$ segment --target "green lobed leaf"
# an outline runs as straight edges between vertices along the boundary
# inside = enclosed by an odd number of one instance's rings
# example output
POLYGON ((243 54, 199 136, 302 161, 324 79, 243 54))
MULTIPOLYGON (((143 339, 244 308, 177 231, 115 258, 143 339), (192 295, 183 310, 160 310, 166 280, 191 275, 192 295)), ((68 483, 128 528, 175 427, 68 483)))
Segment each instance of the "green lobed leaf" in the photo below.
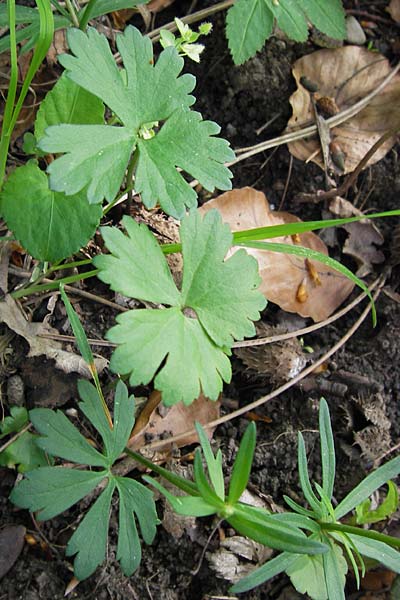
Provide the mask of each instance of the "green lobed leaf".
POLYGON ((225 491, 224 478, 222 466, 222 454, 219 449, 215 457, 210 444, 209 438, 200 424, 196 421, 195 426, 198 435, 202 450, 207 466, 209 477, 216 494, 223 502, 225 498, 225 491))
POLYGON ((36 443, 38 436, 28 431, 26 431, 13 442, 6 447, 0 454, 0 465, 10 468, 18 467, 18 472, 23 473, 42 466, 47 465, 49 461, 45 453, 38 447, 36 443))
POLYGON ((314 600, 328 600, 328 598, 325 581, 323 555, 299 555, 290 565, 285 571, 290 578, 292 584, 300 594, 306 594, 314 600))
POLYGON ((86 195, 89 203, 99 203, 105 198, 110 201, 114 200, 119 190, 132 152, 136 143, 136 135, 127 128, 123 127, 100 125, 65 125, 52 126, 47 128, 44 136, 38 144, 39 149, 51 153, 65 153, 50 164, 47 169, 52 190, 70 195, 74 195, 86 188, 86 195))
POLYGON ((29 422, 28 413, 25 407, 14 406, 10 406, 9 410, 11 415, 3 418, 0 422, 0 439, 4 437, 9 434, 18 432, 29 422))
POLYGON ((43 136, 47 127, 62 124, 104 124, 104 104, 95 96, 76 84, 63 73, 60 78, 41 103, 40 107, 36 116, 34 130, 36 139, 40 140, 43 136))
POLYGON ((328 404, 324 398, 321 398, 320 402, 319 417, 319 427, 321 452, 323 490, 330 501, 332 497, 334 485, 336 464, 334 443, 328 404))
POLYGON ((118 344, 111 360, 111 369, 118 373, 130 375, 130 385, 148 384, 155 375, 155 387, 163 393, 163 402, 169 405, 181 401, 189 405, 202 391, 209 399, 216 400, 222 388, 222 381, 229 382, 231 375, 230 363, 226 355, 234 340, 255 334, 253 320, 257 320, 266 303, 265 298, 256 289, 260 281, 255 260, 244 252, 239 252, 224 261, 233 237, 217 211, 211 211, 202 219, 199 213, 193 212, 182 220, 181 231, 184 264, 182 290, 179 294, 167 267, 165 258, 154 242, 146 226, 138 226, 129 216, 123 220, 129 236, 124 236, 115 230, 103 229, 106 244, 112 255, 96 257, 94 263, 99 269, 99 278, 110 284, 113 290, 152 302, 170 304, 171 308, 133 310, 117 316, 117 325, 106 334, 109 340, 118 344), (182 378, 182 367, 186 376, 182 378))
POLYGON ((229 488, 228 498, 227 500, 229 504, 233 504, 237 502, 247 486, 251 470, 256 442, 256 427, 254 422, 250 422, 241 440, 237 455, 236 456, 232 471, 229 488))
POLYGON ((234 159, 234 154, 225 140, 215 137, 220 131, 220 127, 212 121, 203 121, 199 113, 187 110, 176 110, 155 136, 148 140, 138 139, 138 161, 135 182, 135 190, 141 194, 143 202, 148 208, 152 208, 158 202, 166 213, 178 219, 182 219, 186 208, 190 209, 197 206, 197 194, 176 169, 180 167, 199 181, 207 190, 212 191, 216 188, 223 190, 231 189, 231 173, 224 163, 234 159))
POLYGON ((0 194, 0 210, 9 227, 24 247, 35 259, 53 262, 70 256, 84 246, 93 235, 99 223, 102 214, 101 207, 89 205, 84 194, 81 193, 68 197, 61 193, 51 191, 48 186, 48 178, 33 161, 14 170, 8 178, 0 194))
POLYGON ((105 489, 91 507, 68 542, 66 553, 67 556, 77 555, 74 561, 74 574, 77 579, 82 580, 90 576, 100 564, 104 561, 107 543, 111 501, 115 486, 115 482, 111 479, 105 489))
POLYGON ((359 525, 375 523, 383 520, 392 515, 397 509, 399 505, 399 495, 397 486, 392 481, 388 481, 388 491, 386 497, 380 505, 374 510, 370 510, 371 502, 369 499, 366 500, 359 505, 355 507, 356 513, 356 523, 359 525))
POLYGON ((242 579, 232 587, 229 589, 233 593, 241 593, 252 589, 262 584, 277 575, 287 570, 296 559, 298 555, 286 552, 283 552, 260 567, 254 570, 248 575, 242 579))
POLYGON ((242 64, 262 48, 266 39, 271 35, 274 21, 274 17, 272 12, 265 0, 236 0, 234 4, 228 11, 226 19, 226 33, 228 40, 228 45, 234 61, 236 65, 242 64))
POLYGON ((300 42, 306 41, 308 36, 308 28, 304 13, 301 7, 302 2, 298 0, 280 0, 277 2, 274 0, 263 0, 266 1, 276 20, 278 25, 286 34, 292 40, 300 42))
POLYGON ((78 463, 94 466, 99 466, 108 467, 108 462, 105 457, 92 447, 89 443, 65 415, 61 410, 55 411, 41 407, 30 411, 29 415, 31 421, 35 428, 42 436, 37 442, 38 446, 53 456, 57 456, 78 463))
POLYGON ((325 0, 301 0, 302 7, 309 19, 316 28, 330 37, 341 40, 346 38, 345 12, 343 7, 342 0, 329 0, 329 3, 325 0))
POLYGON ((97 472, 85 471, 61 467, 41 467, 27 473, 22 481, 16 485, 10 496, 10 500, 19 507, 28 509, 32 511, 40 511, 37 516, 41 520, 50 519, 66 510, 92 491, 105 477, 106 471, 97 472))
POLYGON ((400 472, 400 457, 396 457, 384 465, 380 466, 377 470, 371 473, 360 482, 338 505, 335 510, 335 516, 338 521, 364 500, 373 494, 372 493, 391 479, 395 478, 400 472))

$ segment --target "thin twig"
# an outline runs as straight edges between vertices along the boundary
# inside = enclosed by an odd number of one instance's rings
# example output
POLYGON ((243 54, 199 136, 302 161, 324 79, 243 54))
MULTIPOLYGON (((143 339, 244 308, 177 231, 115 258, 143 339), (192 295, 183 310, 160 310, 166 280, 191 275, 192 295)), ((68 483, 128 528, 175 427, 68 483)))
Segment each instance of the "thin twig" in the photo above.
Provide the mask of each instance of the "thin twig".
POLYGON ((31 423, 29 423, 22 429, 18 432, 11 438, 1 446, 0 447, 0 454, 9 446, 14 442, 24 433, 30 429, 31 425, 31 423))

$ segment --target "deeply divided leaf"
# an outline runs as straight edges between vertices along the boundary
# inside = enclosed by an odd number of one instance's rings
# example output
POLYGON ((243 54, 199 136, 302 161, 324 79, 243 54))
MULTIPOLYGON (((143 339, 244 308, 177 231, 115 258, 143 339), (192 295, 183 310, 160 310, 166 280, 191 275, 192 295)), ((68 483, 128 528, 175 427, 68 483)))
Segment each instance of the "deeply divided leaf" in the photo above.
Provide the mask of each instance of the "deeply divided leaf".
POLYGON ((105 228, 101 231, 111 255, 96 257, 95 262, 100 279, 110 284, 113 290, 147 301, 166 304, 168 309, 141 309, 129 311, 116 317, 118 324, 109 331, 108 338, 119 345, 111 358, 111 368, 118 373, 129 374, 131 385, 147 384, 154 378, 155 387, 163 392, 163 402, 169 405, 180 401, 189 404, 202 392, 211 399, 216 400, 222 388, 222 381, 230 381, 231 369, 227 355, 234 340, 255 334, 253 320, 257 320, 266 300, 257 290, 259 279, 256 261, 244 252, 239 252, 226 260, 225 256, 232 242, 232 235, 217 211, 211 211, 202 219, 198 213, 193 213, 183 219, 181 229, 182 249, 184 261, 182 291, 178 290, 169 271, 165 258, 147 227, 138 225, 128 216, 123 221, 128 237, 115 229, 105 228))
POLYGON ((137 173, 135 186, 142 195, 144 202, 149 208, 159 202, 166 212, 178 218, 183 216, 185 209, 196 205, 196 194, 177 171, 178 166, 197 179, 208 189, 229 189, 231 173, 222 163, 235 157, 226 142, 214 137, 220 130, 214 122, 202 121, 200 115, 189 110, 195 99, 190 94, 195 84, 195 78, 188 74, 180 75, 184 62, 172 46, 163 50, 154 65, 152 42, 131 25, 115 40, 124 65, 124 71, 117 66, 106 37, 90 27, 87 33, 74 29, 68 30, 68 41, 72 54, 59 58, 69 79, 105 104, 115 115, 117 125, 62 125, 49 127, 39 145, 40 149, 52 153, 65 153, 50 164, 48 169, 52 189, 72 194, 85 189, 90 203, 114 199, 122 183, 128 162, 133 152, 137 150, 137 173), (150 140, 141 134, 142 128, 153 127, 155 123, 161 127, 150 140))

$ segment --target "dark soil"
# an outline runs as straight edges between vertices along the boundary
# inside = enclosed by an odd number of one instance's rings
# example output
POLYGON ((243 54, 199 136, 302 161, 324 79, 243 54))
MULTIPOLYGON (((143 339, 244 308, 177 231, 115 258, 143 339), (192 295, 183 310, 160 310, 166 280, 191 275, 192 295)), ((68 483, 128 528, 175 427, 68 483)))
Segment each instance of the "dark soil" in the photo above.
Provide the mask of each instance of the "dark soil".
MULTIPOLYGON (((320 478, 317 429, 318 419, 318 399, 324 394, 332 414, 337 454, 337 485, 335 493, 338 500, 370 470, 374 462, 400 441, 400 305, 382 291, 377 303, 378 325, 374 330, 368 317, 346 345, 329 362, 325 372, 288 391, 258 410, 258 415, 270 417, 271 423, 259 422, 257 447, 251 478, 252 492, 282 505, 284 493, 301 502, 296 464, 297 431, 304 431, 309 453, 311 479, 320 478)), ((295 88, 290 67, 297 58, 316 49, 311 42, 301 45, 273 38, 257 56, 242 66, 235 68, 229 55, 223 30, 224 15, 213 17, 214 28, 200 66, 188 65, 188 69, 198 77, 196 109, 222 126, 222 133, 236 149, 281 134, 290 115, 289 97, 295 88), (258 136, 255 131, 273 118, 272 123, 258 136)), ((120 599, 201 600, 233 597, 229 592, 229 582, 216 577, 205 557, 197 574, 191 574, 198 567, 205 544, 214 524, 211 518, 198 520, 195 531, 176 539, 160 527, 154 545, 143 548, 143 559, 139 569, 130 579, 123 576, 115 559, 117 522, 111 517, 111 532, 107 561, 91 578, 81 583, 69 597, 81 600, 88 598, 116 600, 120 599)), ((15 472, 0 468, 0 526, 9 523, 23 524, 43 544, 25 545, 19 559, 0 585, 0 600, 61 600, 73 574, 71 564, 65 559, 64 548, 80 516, 79 505, 49 522, 36 524, 27 512, 13 507, 7 499, 15 481, 15 472)), ((233 167, 235 187, 249 185, 265 192, 271 203, 279 207, 291 157, 284 145, 275 151, 256 156, 233 167)), ((400 166, 394 149, 384 159, 361 175, 359 185, 365 195, 373 187, 367 201, 367 209, 386 210, 397 208, 400 189, 400 166)), ((284 208, 305 219, 321 217, 323 207, 296 203, 297 194, 323 188, 323 173, 318 167, 294 160, 284 208)), ((271 377, 245 372, 241 361, 234 357, 234 378, 224 395, 240 407, 273 390, 271 377)), ((57 380, 59 394, 64 394, 64 381, 59 382, 52 366, 43 374, 40 364, 25 360, 26 347, 19 348, 16 340, 14 373, 21 375, 27 385, 26 400, 32 406, 32 394, 43 380, 57 380)), ((363 308, 358 307, 341 320, 308 336, 306 342, 318 356, 328 350, 351 326, 363 308)), ((114 311, 80 300, 79 305, 88 336, 102 338, 114 319, 114 311)), ((228 473, 248 419, 238 419, 217 429, 213 437, 224 453, 228 473)), ((285 577, 279 577, 271 582, 239 597, 247 600, 299 598, 285 577)), ((393 233, 396 220, 381 222, 386 260, 379 270, 386 269, 392 257, 400 255, 393 233)), ((390 42, 396 30, 379 24, 374 42, 393 60, 390 42)), ((273 324, 288 317, 271 304, 263 317, 265 322, 273 324)), ((388 291, 398 291, 399 267, 394 267, 386 282, 388 291)), ((160 17, 167 22, 174 14, 173 9, 182 14, 189 1, 168 8, 160 17)), ((349 3, 367 11, 387 3, 378 1, 349 3)), ((70 379, 70 398, 64 398, 65 406, 74 406, 75 378, 70 379)), ((53 315, 53 325, 63 325, 65 317, 59 307, 53 315)), ((207 550, 211 553, 219 548, 219 540, 215 534, 207 550)), ((107 294, 107 288, 94 283, 97 293, 107 294)), ((350 599, 354 591, 350 581, 347 594, 350 599)), ((308 323, 297 318, 295 328, 308 323)), ((214 2, 197 3, 197 9, 214 2)), ((164 508, 160 500, 159 513, 161 518, 164 508)), ((227 536, 233 533, 223 526, 227 536)), ((384 593, 373 597, 385 599, 384 593)), ((390 527, 396 529, 395 519, 390 527)))

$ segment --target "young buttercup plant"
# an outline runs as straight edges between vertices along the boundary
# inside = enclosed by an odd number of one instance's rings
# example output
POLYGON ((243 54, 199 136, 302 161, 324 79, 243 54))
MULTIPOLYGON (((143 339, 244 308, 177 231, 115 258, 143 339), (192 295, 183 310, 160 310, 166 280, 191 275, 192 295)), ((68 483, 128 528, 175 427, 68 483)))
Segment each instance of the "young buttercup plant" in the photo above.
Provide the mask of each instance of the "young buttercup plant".
POLYGON ((72 196, 84 189, 89 203, 100 203, 104 198, 112 202, 118 193, 128 168, 129 180, 133 174, 135 190, 140 193, 145 206, 152 209, 158 202, 164 211, 176 218, 182 218, 186 209, 197 206, 197 194, 178 171, 178 167, 194 177, 209 191, 230 189, 232 173, 223 165, 235 157, 226 140, 215 137, 221 129, 216 123, 202 120, 200 113, 189 110, 196 100, 190 93, 195 85, 195 78, 188 74, 180 75, 184 62, 174 46, 163 49, 155 65, 151 40, 129 25, 122 34, 117 35, 116 44, 124 65, 123 71, 117 65, 105 36, 90 27, 86 34, 77 29, 68 29, 67 36, 71 54, 62 55, 59 60, 66 70, 67 77, 98 98, 113 112, 115 124, 62 124, 48 127, 38 145, 39 149, 47 153, 64 154, 50 164, 47 170, 50 176, 50 189, 72 196), (157 123, 161 125, 157 132, 153 129, 157 123))
POLYGON ((197 422, 196 427, 207 468, 207 472, 203 466, 200 448, 196 450, 194 462, 194 482, 189 481, 161 467, 155 465, 139 454, 128 450, 128 454, 186 493, 186 496, 175 496, 150 476, 144 476, 145 480, 151 484, 163 494, 176 512, 181 515, 197 517, 215 515, 225 520, 239 533, 267 546, 289 552, 319 554, 326 552, 328 548, 318 541, 308 539, 302 531, 295 525, 277 522, 266 510, 256 508, 242 502, 240 498, 248 484, 256 441, 256 429, 254 423, 250 423, 243 436, 234 464, 227 494, 225 492, 224 476, 222 468, 222 455, 220 449, 214 457, 207 435, 197 422))
POLYGON ((131 478, 115 476, 112 471, 112 466, 124 450, 134 423, 134 397, 129 395, 123 382, 118 382, 115 393, 112 429, 104 411, 96 388, 84 379, 77 384, 81 400, 79 407, 103 439, 103 448, 101 452, 94 448, 62 412, 48 409, 32 409, 28 415, 34 427, 42 436, 35 443, 49 455, 82 465, 88 465, 91 469, 85 470, 60 466, 45 466, 26 473, 25 477, 14 489, 10 498, 17 506, 38 512, 37 517, 41 520, 49 519, 63 512, 89 494, 98 486, 102 485, 104 489, 81 521, 68 543, 66 552, 68 556, 75 555, 74 568, 75 576, 81 580, 87 578, 104 561, 108 535, 111 501, 115 490, 119 496, 119 518, 117 556, 124 574, 131 575, 140 564, 141 548, 135 517, 138 521, 143 539, 148 544, 152 543, 158 522, 153 495, 144 485, 131 478))
POLYGON ((234 340, 255 335, 254 321, 260 319, 260 311, 267 305, 264 296, 257 290, 260 280, 257 261, 243 250, 238 251, 225 261, 225 257, 232 244, 233 236, 218 211, 212 210, 202 218, 198 211, 193 211, 182 220, 180 230, 183 260, 183 277, 180 291, 176 286, 163 253, 156 239, 146 226, 137 223, 126 215, 122 221, 128 235, 115 228, 105 227, 100 230, 110 254, 97 256, 93 262, 99 270, 98 277, 116 291, 133 298, 168 306, 161 309, 134 309, 117 316, 117 325, 108 331, 107 338, 118 345, 111 358, 110 367, 114 372, 130 375, 130 385, 148 384, 154 377, 155 388, 161 391, 164 404, 171 405, 181 401, 189 405, 201 392, 212 400, 217 400, 224 381, 229 382, 231 377, 230 350, 234 340))
POLYGON ((345 585, 349 562, 352 566, 358 585, 360 581, 359 570, 364 574, 365 566, 362 556, 378 561, 394 572, 400 573, 400 554, 394 547, 400 548, 400 539, 373 531, 340 523, 341 519, 366 500, 379 488, 400 473, 400 457, 393 459, 370 474, 359 484, 334 508, 332 503, 335 473, 335 450, 328 406, 325 400, 321 398, 319 420, 322 473, 322 486, 314 482, 315 492, 309 478, 305 445, 303 436, 299 432, 298 441, 298 464, 300 484, 309 507, 304 508, 285 495, 285 501, 294 512, 275 515, 274 518, 281 522, 298 526, 310 532, 309 538, 324 544, 330 549, 324 554, 319 555, 303 554, 295 555, 284 552, 269 561, 233 586, 232 593, 238 593, 250 590, 282 572, 286 572, 299 593, 308 595, 314 600, 345 600, 345 585))
POLYGON ((160 44, 165 48, 171 46, 175 47, 181 56, 185 56, 198 63, 200 62, 200 56, 204 49, 204 45, 196 43, 201 35, 208 35, 212 29, 212 23, 202 23, 199 27, 198 33, 194 31, 179 18, 175 18, 174 20, 180 34, 177 38, 170 30, 160 30, 160 44))

